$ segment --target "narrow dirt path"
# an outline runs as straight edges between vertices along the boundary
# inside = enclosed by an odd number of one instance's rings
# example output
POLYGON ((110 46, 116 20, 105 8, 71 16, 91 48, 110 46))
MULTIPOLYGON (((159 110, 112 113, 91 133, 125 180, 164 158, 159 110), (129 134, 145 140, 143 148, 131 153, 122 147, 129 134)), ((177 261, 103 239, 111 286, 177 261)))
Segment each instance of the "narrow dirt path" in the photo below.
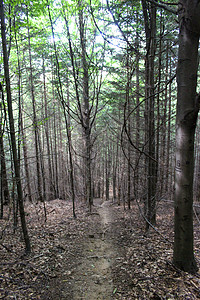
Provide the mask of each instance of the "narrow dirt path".
POLYGON ((117 250, 114 245, 112 241, 113 238, 111 230, 111 224, 115 219, 115 214, 110 201, 104 202, 100 199, 96 199, 94 204, 95 212, 94 214, 99 216, 99 221, 96 217, 96 224, 89 231, 88 238, 85 243, 84 248, 82 259, 78 267, 75 272, 74 276, 73 293, 73 299, 76 300, 84 299, 91 300, 107 300, 112 299, 112 297, 115 292, 115 288, 113 285, 113 281, 111 269, 113 263, 117 255, 117 250))
MULTIPOLYGON (((109 202, 104 202, 99 199, 95 200, 95 204, 92 215, 88 212, 84 203, 76 203, 77 219, 72 218, 72 204, 64 200, 57 199, 46 203, 48 220, 44 223, 44 214, 43 207, 36 207, 32 204, 28 204, 27 211, 31 211, 28 222, 32 244, 32 254, 28 256, 24 255, 24 247, 20 229, 13 235, 13 225, 11 221, 8 229, 9 234, 5 233, 3 244, 8 248, 0 247, 0 299, 57 300, 102 300, 177 299, 189 299, 193 300, 200 299, 200 273, 192 274, 181 272, 171 264, 173 250, 170 244, 161 237, 165 236, 169 240, 173 240, 173 206, 167 202, 163 202, 158 208, 158 228, 162 234, 162 236, 153 231, 144 234, 144 223, 139 214, 137 204, 133 203, 130 211, 109 202)), ((194 224, 196 241, 195 246, 195 254, 198 262, 200 262, 199 250, 200 246, 199 235, 199 224, 196 220, 194 224)), ((4 220, 0 221, 0 232, 5 229, 4 220)))

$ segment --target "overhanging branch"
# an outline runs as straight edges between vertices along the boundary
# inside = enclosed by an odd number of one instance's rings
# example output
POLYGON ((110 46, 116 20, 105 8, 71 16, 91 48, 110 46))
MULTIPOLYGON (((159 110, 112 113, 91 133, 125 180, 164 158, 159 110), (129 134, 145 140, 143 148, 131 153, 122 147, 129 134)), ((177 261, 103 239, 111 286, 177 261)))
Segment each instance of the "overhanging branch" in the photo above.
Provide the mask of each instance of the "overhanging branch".
MULTIPOLYGON (((146 0, 149 2, 157 6, 158 7, 159 7, 163 9, 176 15, 178 14, 177 10, 175 10, 169 7, 170 6, 167 6, 172 4, 168 3, 164 4, 163 0, 162 2, 158 2, 154 0, 146 0)), ((174 2, 172 5, 176 5, 175 4, 174 2)), ((178 5, 178 3, 176 4, 177 5, 178 5)))

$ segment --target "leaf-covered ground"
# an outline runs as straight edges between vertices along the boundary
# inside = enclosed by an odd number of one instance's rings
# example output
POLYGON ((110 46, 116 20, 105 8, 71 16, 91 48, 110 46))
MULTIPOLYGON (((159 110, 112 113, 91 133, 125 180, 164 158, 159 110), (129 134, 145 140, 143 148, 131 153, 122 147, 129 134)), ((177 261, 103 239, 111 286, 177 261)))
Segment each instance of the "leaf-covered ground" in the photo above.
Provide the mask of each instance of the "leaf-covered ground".
MULTIPOLYGON (((46 203, 47 217, 47 223, 44 219, 44 213, 42 205, 26 204, 27 220, 32 246, 32 254, 28 256, 24 255, 24 247, 20 228, 13 234, 12 216, 8 217, 9 213, 6 207, 4 220, 0 220, 0 299, 41 299, 48 300, 67 299, 71 300, 82 299, 104 300, 115 299, 200 299, 200 272, 194 275, 182 272, 176 269, 172 264, 173 218, 172 202, 160 202, 158 209, 157 227, 162 236, 151 229, 148 234, 145 234, 144 223, 139 213, 136 203, 132 203, 131 212, 109 202, 105 207, 100 200, 96 200, 92 215, 88 212, 84 204, 77 204, 77 219, 73 220, 71 203, 61 200, 55 200, 46 203)), ((195 255, 199 267, 200 257, 200 239, 199 235, 200 225, 198 220, 195 216, 194 220, 195 240, 195 255)))

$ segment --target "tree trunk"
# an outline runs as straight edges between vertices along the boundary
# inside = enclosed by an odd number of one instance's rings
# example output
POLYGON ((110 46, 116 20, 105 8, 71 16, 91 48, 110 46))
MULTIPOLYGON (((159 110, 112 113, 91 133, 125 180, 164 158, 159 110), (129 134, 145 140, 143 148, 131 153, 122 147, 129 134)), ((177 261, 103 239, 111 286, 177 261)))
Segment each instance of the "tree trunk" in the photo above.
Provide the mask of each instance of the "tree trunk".
POLYGON ((83 130, 85 142, 85 154, 86 160, 85 158, 86 170, 86 197, 88 205, 90 210, 93 203, 92 195, 92 191, 91 164, 91 134, 90 113, 91 111, 89 103, 89 79, 88 66, 86 49, 85 24, 83 17, 83 10, 81 1, 79 1, 79 29, 80 33, 81 53, 81 57, 83 72, 83 123, 82 121, 83 126, 83 130))
POLYGON ((108 137, 106 137, 106 142, 107 146, 106 144, 105 159, 105 187, 106 201, 110 200, 109 199, 110 193, 109 194, 110 186, 110 163, 111 165, 110 160, 111 160, 110 155, 110 151, 111 151, 108 140, 108 137))
POLYGON ((47 97, 46 78, 46 72, 45 67, 44 54, 43 56, 43 88, 44 98, 45 116, 45 134, 46 138, 47 154, 48 166, 49 184, 49 195, 48 199, 50 200, 54 199, 54 193, 53 176, 52 172, 51 155, 50 147, 49 126, 48 112, 47 101, 47 97))
MULTIPOLYGON (((6 205, 10 203, 10 195, 8 187, 7 174, 5 156, 3 138, 3 134, 2 125, 0 122, 0 154, 1 172, 1 209, 0 217, 2 220, 3 216, 3 207, 5 203, 6 205)), ((3 94, 3 91, 2 92, 3 94)))
MULTIPOLYGON (((140 120, 140 104, 139 106, 140 100, 139 94, 140 92, 140 83, 139 70, 140 58, 138 53, 139 51, 137 52, 136 57, 136 104, 137 108, 136 115, 136 145, 139 149, 140 147, 140 131, 141 127, 140 120)), ((140 153, 136 153, 136 161, 134 171, 134 195, 137 199, 138 198, 139 192, 139 165, 140 153)), ((135 46, 138 51, 139 48, 139 35, 137 31, 136 41, 135 43, 136 45, 135 46)), ((138 20, 138 14, 137 16, 137 22, 138 20)))
MULTIPOLYGON (((130 113, 131 109, 130 108, 130 96, 131 82, 132 72, 129 60, 129 55, 127 52, 127 73, 126 94, 126 101, 127 105, 128 121, 127 119, 128 125, 128 134, 131 139, 131 126, 130 113)), ((131 207, 131 146, 129 142, 128 141, 127 152, 128 152, 127 155, 127 201, 128 209, 132 208, 131 207)))
POLYGON ((149 222, 146 222, 146 230, 148 230, 150 221, 154 225, 156 222, 156 195, 157 173, 157 164, 155 160, 155 126, 154 113, 155 99, 154 92, 155 94, 154 79, 154 62, 156 46, 156 9, 155 4, 151 4, 147 6, 146 0, 142 0, 144 18, 145 22, 146 42, 146 47, 147 49, 145 66, 146 80, 146 128, 147 132, 146 137, 148 143, 148 147, 147 170, 147 183, 148 187, 147 191, 146 214, 149 222))
MULTIPOLYGON (((3 204, 9 204, 10 200, 10 195, 8 185, 7 175, 6 164, 4 148, 3 135, 4 131, 3 133, 2 122, 3 122, 2 115, 2 106, 0 109, 1 109, 0 128, 0 153, 1 171, 1 181, 2 197, 1 201, 2 207, 1 205, 2 211, 3 214, 3 204)), ((2 101, 4 104, 4 98, 3 89, 0 83, 0 90, 2 94, 1 97, 2 97, 2 101)), ((2 216, 3 218, 3 215, 2 216)))
MULTIPOLYGON (((67 76, 67 106, 64 99, 62 84, 60 74, 60 67, 59 63, 57 50, 55 40, 53 25, 52 21, 51 14, 49 7, 48 7, 50 23, 51 23, 52 34, 54 42, 54 47, 55 55, 56 59, 57 73, 59 84, 60 95, 60 99, 64 114, 66 130, 67 134, 68 146, 69 159, 70 167, 69 174, 70 172, 70 181, 72 198, 73 210, 73 217, 76 218, 75 207, 75 196, 74 177, 74 170, 72 152, 72 143, 71 134, 70 123, 70 119, 69 112, 70 114, 69 97, 69 80, 67 76), (67 113, 66 111, 66 105, 68 109, 67 113)), ((67 21, 66 24, 67 26, 67 21)))
MULTIPOLYGON (((172 96, 171 98, 172 90, 172 86, 171 81, 169 85, 168 102, 168 118, 167 135, 167 146, 166 153, 167 151, 166 158, 166 182, 167 188, 166 193, 167 191, 167 196, 170 196, 170 179, 172 182, 172 175, 170 163, 171 163, 170 157, 171 158, 170 152, 171 132, 171 123, 172 101, 172 96)), ((172 70, 171 62, 171 58, 170 56, 170 60, 169 65, 170 65, 169 74, 169 78, 173 77, 172 76, 171 68, 172 70)))
POLYGON ((113 169, 112 173, 113 177, 112 183, 113 181, 113 201, 115 204, 117 197, 116 190, 117 174, 117 170, 118 154, 118 140, 117 138, 116 150, 116 154, 115 151, 115 145, 113 142, 113 169))
MULTIPOLYGON (((23 124, 22 105, 22 100, 21 93, 22 95, 21 80, 21 70, 19 52, 19 48, 17 39, 16 28, 15 29, 15 40, 17 52, 17 58, 18 76, 18 96, 19 114, 19 133, 21 130, 21 138, 23 142, 22 144, 24 157, 24 165, 26 178, 27 190, 27 195, 30 202, 32 202, 32 196, 30 183, 30 179, 28 163, 27 146, 26 142, 26 138, 23 124)), ((17 151, 20 152, 20 149, 17 151)))
POLYGON ((17 149, 16 144, 15 129, 13 113, 12 102, 11 94, 10 81, 9 68, 7 51, 6 38, 6 33, 5 35, 6 30, 4 13, 3 4, 3 0, 0 0, 0 9, 1 29, 1 33, 3 52, 4 70, 6 85, 7 98, 8 110, 9 120, 10 130, 12 149, 15 173, 15 178, 17 186, 18 199, 20 214, 22 228, 25 244, 27 254, 31 252, 31 247, 27 228, 26 224, 24 208, 23 197, 22 187, 21 184, 20 171, 19 164, 17 156, 17 149))
POLYGON ((30 83, 32 103, 33 111, 33 127, 35 138, 35 146, 36 162, 37 180, 38 200, 41 201, 43 200, 42 192, 41 177, 39 153, 39 133, 37 121, 36 108, 35 95, 33 79, 33 74, 32 59, 31 48, 30 37, 30 33, 28 21, 28 11, 27 13, 27 17, 28 35, 28 47, 29 55, 30 75, 30 83))
POLYGON ((177 73, 177 85, 178 89, 177 102, 176 135, 176 146, 175 181, 175 192, 174 196, 175 208, 175 229, 174 246, 173 263, 179 268, 190 273, 197 271, 197 267, 194 256, 193 241, 193 186, 194 164, 194 140, 196 124, 199 108, 200 96, 196 94, 198 62, 198 53, 200 29, 200 6, 199 1, 189 1, 181 0, 181 8, 179 12, 179 47, 177 73))

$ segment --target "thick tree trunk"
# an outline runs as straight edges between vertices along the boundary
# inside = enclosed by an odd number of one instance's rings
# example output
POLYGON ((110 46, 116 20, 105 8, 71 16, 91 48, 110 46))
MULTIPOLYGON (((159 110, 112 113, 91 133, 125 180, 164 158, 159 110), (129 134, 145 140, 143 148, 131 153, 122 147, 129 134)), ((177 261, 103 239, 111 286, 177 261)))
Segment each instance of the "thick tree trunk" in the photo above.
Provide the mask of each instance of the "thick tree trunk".
POLYGON ((174 248, 173 261, 176 266, 181 269, 188 272, 194 272, 198 269, 195 261, 193 249, 193 186, 194 164, 194 139, 196 124, 199 108, 199 97, 196 93, 198 62, 198 52, 200 28, 200 7, 199 1, 181 1, 182 6, 179 15, 180 28, 179 39, 178 68, 177 66, 177 80, 178 88, 176 130, 176 154, 175 177, 175 192, 174 196, 175 208, 175 227, 174 248))
POLYGON ((80 34, 81 52, 81 56, 83 72, 83 123, 82 121, 83 126, 83 130, 85 142, 85 150, 86 178, 85 177, 86 183, 86 197, 88 205, 90 210, 93 203, 92 192, 92 188, 91 167, 91 132, 90 115, 91 111, 89 101, 89 79, 88 66, 86 48, 85 26, 85 23, 83 17, 83 10, 81 0, 79 3, 79 28, 80 34))

